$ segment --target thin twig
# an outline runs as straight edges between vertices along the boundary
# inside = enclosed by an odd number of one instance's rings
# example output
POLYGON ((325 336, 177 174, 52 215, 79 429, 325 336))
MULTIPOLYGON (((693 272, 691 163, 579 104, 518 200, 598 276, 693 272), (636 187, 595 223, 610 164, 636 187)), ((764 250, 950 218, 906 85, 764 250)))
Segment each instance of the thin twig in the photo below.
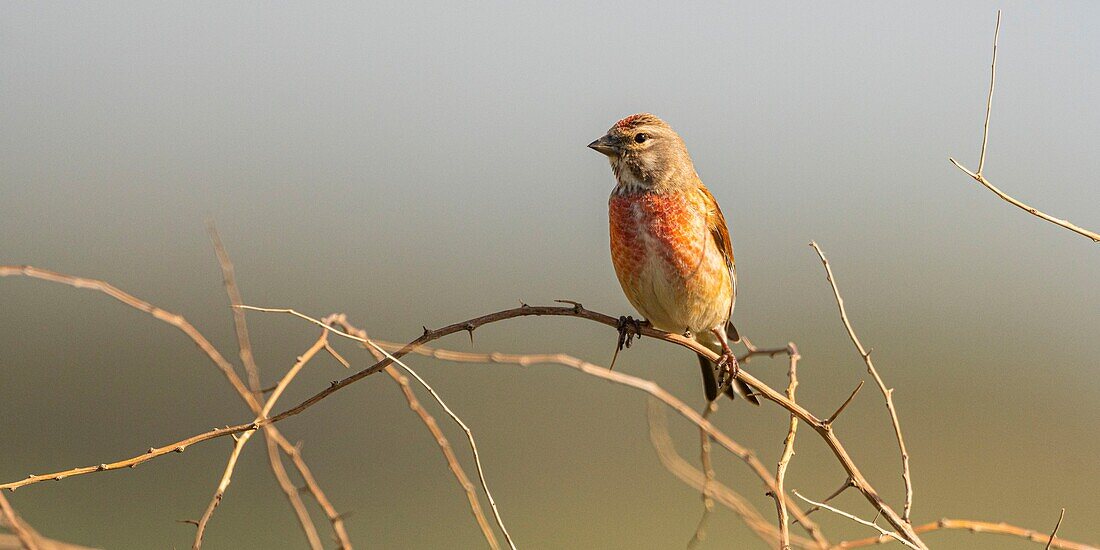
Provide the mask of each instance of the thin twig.
MULTIPOLYGON (((497 352, 487 353, 476 353, 456 351, 420 346, 409 352, 446 361, 466 363, 480 363, 513 364, 525 366, 541 363, 552 363, 575 368, 586 363, 574 357, 562 354, 544 355, 507 354, 497 352)), ((735 452, 770 489, 775 486, 774 477, 756 457, 754 453, 746 448, 737 444, 738 449, 743 453, 735 452)), ((788 498, 788 505, 794 517, 806 520, 805 527, 821 548, 829 546, 827 539, 822 535, 818 526, 807 518, 795 502, 788 498)), ((375 344, 395 353, 405 348, 405 344, 372 339, 375 344)), ((780 353, 788 353, 791 348, 784 347, 767 350, 759 350, 754 354, 773 356, 780 353)), ((358 334, 355 330, 348 330, 349 333, 358 334)), ((696 489, 703 490, 702 485, 696 489)))
POLYGON ((234 370, 232 366, 209 341, 182 316, 162 309, 129 294, 104 281, 64 274, 27 265, 0 265, 0 276, 23 276, 68 285, 76 288, 96 290, 109 296, 133 308, 146 313, 177 328, 190 338, 211 360, 235 389, 249 404, 256 412, 262 407, 254 394, 248 389, 234 370))
POLYGON ((792 491, 796 496, 805 501, 820 508, 830 511, 859 523, 875 529, 883 535, 897 540, 906 546, 915 550, 920 550, 922 549, 895 532, 889 531, 872 522, 865 520, 824 503, 816 502, 805 497, 796 491, 792 491))
MULTIPOLYGON (((852 478, 846 478, 845 482, 836 490, 824 499, 822 502, 827 503, 841 494, 848 489, 855 486, 851 479, 852 478)), ((815 506, 808 509, 805 514, 809 515, 821 508, 815 506)))
MULTIPOLYGON (((180 330, 200 349, 223 374, 254 415, 260 412, 262 406, 253 392, 246 388, 232 366, 202 334, 182 316, 162 309, 121 290, 105 281, 60 273, 31 266, 0 265, 0 276, 20 276, 68 285, 75 288, 95 290, 111 297, 128 306, 145 313, 180 330)), ((299 456, 295 463, 315 497, 328 515, 341 542, 346 548, 350 548, 350 543, 341 518, 334 510, 316 482, 302 470, 306 466, 299 456)), ((226 435, 215 429, 209 432, 181 441, 182 445, 171 445, 155 449, 133 461, 116 467, 133 467, 150 459, 172 452, 181 452, 187 445, 226 435)), ((283 451, 292 456, 296 454, 292 445, 276 430, 272 432, 283 451)), ((88 471, 79 467, 73 471, 82 471, 78 475, 98 471, 99 465, 88 471)), ((109 470, 118 468, 110 467, 122 463, 107 464, 109 470)))
MULTIPOLYGON (((235 440, 235 444, 218 486, 204 513, 198 522, 192 550, 200 550, 206 527, 214 511, 218 507, 231 481, 237 460, 244 446, 255 432, 255 430, 248 430, 235 440)), ((265 420, 276 402, 290 382, 313 356, 324 347, 328 334, 327 330, 322 332, 317 341, 304 353, 300 356, 290 370, 286 373, 268 399, 256 420, 260 421, 265 420)), ((310 544, 312 548, 323 548, 315 529, 306 532, 310 537, 310 544)))
MULTIPOLYGON (((312 548, 318 548, 321 544, 317 530, 298 490, 288 476, 279 453, 279 442, 285 440, 274 425, 266 425, 264 429, 264 436, 270 468, 281 490, 287 499, 312 548)), ((233 306, 232 311, 240 358, 248 377, 249 388, 258 400, 263 393, 259 369, 254 357, 245 311, 233 306)), ((236 282, 234 266, 214 223, 209 221, 207 227, 223 277, 224 286, 231 305, 241 305, 243 301, 239 288, 236 282)), ((341 536, 340 529, 336 529, 338 539, 345 550, 351 550, 350 542, 345 535, 341 536)), ((328 344, 326 339, 326 349, 337 358, 341 359, 328 344)))
POLYGON ((496 522, 511 550, 517 549, 504 523, 494 498, 489 488, 473 434, 470 429, 458 415, 454 413, 446 403, 430 385, 415 371, 399 359, 367 339, 367 344, 376 350, 381 352, 389 359, 401 367, 422 385, 443 409, 447 414, 464 432, 469 443, 480 483, 493 512, 496 522))
POLYGON ((848 406, 853 400, 860 390, 864 385, 864 382, 862 379, 849 396, 838 408, 838 409, 824 421, 828 424, 833 424, 839 416, 848 406))
POLYGON ((16 513, 6 498, 0 493, 0 512, 4 521, 7 526, 15 535, 26 550, 39 550, 40 546, 34 532, 16 513))
POLYGON ((905 500, 902 517, 905 524, 910 524, 913 495, 913 486, 910 473, 909 456, 907 451, 895 406, 892 397, 894 389, 888 389, 876 369, 868 351, 864 348, 857 336, 847 316, 842 298, 829 263, 819 245, 815 242, 811 242, 810 246, 814 249, 822 262, 826 272, 827 279, 832 289, 845 329, 867 367, 867 371, 874 379, 884 397, 900 452, 902 465, 902 475, 905 487, 905 500))
MULTIPOLYGON (((415 412, 431 434, 442 452, 451 472, 466 495, 472 512, 478 525, 491 549, 495 550, 499 548, 499 544, 482 510, 481 505, 472 483, 457 459, 452 447, 433 416, 423 407, 408 383, 408 378, 391 365, 384 370, 399 386, 411 410, 415 412)), ((367 340, 366 332, 350 324, 344 314, 337 314, 326 320, 331 324, 340 326, 344 331, 367 340)), ((383 360, 386 356, 374 348, 363 345, 377 360, 383 360)))
POLYGON ((995 84, 997 48, 1001 15, 998 9, 993 46, 993 53, 990 74, 990 84, 988 92, 980 160, 977 171, 970 171, 953 158, 949 157, 950 162, 973 179, 994 193, 1003 200, 1035 216, 1084 236, 1095 242, 1100 242, 1100 234, 1080 227, 1066 220, 1057 218, 1044 213, 1008 195, 989 182, 983 175, 989 131, 989 123, 991 111, 991 105, 995 84))
POLYGON ((1058 529, 1059 529, 1065 514, 1065 508, 1062 508, 1057 523, 1052 531, 1045 547, 1045 550, 1050 550, 1051 546, 1054 542, 1058 529))
POLYGON ((985 116, 983 127, 983 137, 977 174, 982 174, 985 162, 989 131, 989 125, 991 113, 991 105, 995 86, 996 76, 996 69, 997 49, 1001 19, 1001 10, 997 10, 995 33, 992 50, 992 56, 990 80, 985 116))
MULTIPOLYGON (((700 429, 700 461, 705 478, 701 494, 703 505, 703 511, 692 537, 687 544, 688 550, 693 549, 706 539, 706 526, 714 507, 714 501, 710 493, 710 486, 715 482, 716 474, 712 464, 711 441, 709 436, 705 430, 700 429)), ((709 417, 717 411, 718 404, 716 400, 708 403, 704 410, 702 417, 709 420, 709 417)))
MULTIPOLYGON (((788 432, 784 442, 784 448, 777 465, 776 482, 776 489, 772 496, 776 503, 780 533, 780 549, 789 550, 791 546, 789 528, 789 515, 784 484, 787 467, 794 454, 794 446, 798 423, 798 418, 792 413, 790 416, 788 432)), ((794 402, 796 389, 798 385, 797 372, 797 365, 800 355, 794 343, 792 341, 789 345, 789 368, 788 373, 789 381, 786 392, 787 398, 794 402)))
MULTIPOLYGON (((730 509, 740 517, 753 532, 770 545, 775 545, 779 539, 778 530, 774 523, 764 519, 752 504, 740 494, 715 479, 708 483, 706 475, 691 464, 677 452, 668 430, 666 408, 660 400, 651 396, 647 400, 647 416, 650 440, 662 465, 683 482, 697 490, 705 490, 711 498, 730 509)), ((830 548, 829 542, 823 538, 821 543, 800 536, 792 536, 792 543, 802 548, 830 548)), ((797 508, 796 504, 792 501, 791 508, 797 508)))
MULTIPOLYGON (((921 534, 941 530, 962 530, 974 533, 997 534, 1021 538, 1040 544, 1050 544, 1050 549, 1075 550, 1100 550, 1100 547, 1058 538, 1051 542, 1048 533, 1007 524, 961 519, 942 519, 938 521, 917 526, 913 529, 921 534)), ((880 544, 893 540, 880 536, 842 542, 837 545, 837 549, 859 548, 880 544)))
MULTIPOLYGON (((754 377, 745 369, 740 369, 736 377, 754 388, 760 396, 794 413, 824 440, 844 469, 848 472, 867 501, 880 511, 887 521, 911 540, 920 541, 919 537, 905 521, 882 499, 863 475, 831 428, 810 412, 754 377)), ((562 316, 583 318, 612 327, 617 327, 618 319, 577 306, 570 307, 554 306, 532 306, 512 308, 481 316, 425 333, 394 354, 399 357, 428 342, 458 332, 469 332, 483 325, 519 317, 534 316, 562 316)), ((388 358, 334 383, 290 409, 264 420, 213 430, 184 439, 169 447, 185 446, 275 423, 298 414, 343 388, 377 372, 393 363, 388 358)), ((585 362, 574 367, 585 373, 634 388, 659 397, 696 425, 705 425, 708 430, 715 430, 713 426, 692 409, 652 382, 612 371, 585 362)), ((136 465, 175 450, 155 447, 152 452, 113 463, 72 469, 51 474, 32 475, 22 480, 0 484, 0 489, 12 489, 42 481, 122 468, 136 465)), ((717 354, 692 339, 642 326, 642 335, 676 344, 715 361, 719 358, 717 354)), ((737 446, 732 441, 720 439, 716 430, 711 434, 722 446, 731 450, 737 446)), ((0 276, 8 274, 23 274, 23 268, 10 269, 0 265, 0 276)))
MULTIPOLYGON (((253 355, 249 331, 247 325, 245 310, 236 307, 231 308, 234 321, 235 332, 238 342, 239 356, 247 374, 251 389, 257 393, 262 388, 259 371, 253 355)), ((223 277, 225 289, 232 305, 239 305, 244 303, 235 278, 235 269, 226 249, 213 222, 208 222, 207 227, 223 277)))

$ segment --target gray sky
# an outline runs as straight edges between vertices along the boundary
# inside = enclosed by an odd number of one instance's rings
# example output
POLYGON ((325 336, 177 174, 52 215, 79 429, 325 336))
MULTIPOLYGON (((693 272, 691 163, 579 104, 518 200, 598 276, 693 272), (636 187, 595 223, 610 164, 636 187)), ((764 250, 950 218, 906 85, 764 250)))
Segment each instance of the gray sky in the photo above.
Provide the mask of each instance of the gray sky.
MULTIPOLYGON (((775 6, 607 2, 446 4, 373 2, 325 5, 82 3, 3 3, 0 18, 0 263, 25 263, 105 280, 190 319, 230 357, 236 357, 228 308, 202 222, 216 220, 233 255, 246 302, 322 314, 343 310, 375 336, 394 340, 497 309, 567 297, 613 315, 630 313, 608 262, 606 200, 613 179, 603 158, 583 147, 623 115, 654 111, 680 132, 730 222, 740 275, 736 323, 763 346, 797 342, 805 358, 800 396, 811 410, 827 414, 865 374, 841 327, 810 239, 829 254, 857 329, 895 393, 913 459, 917 520, 967 516, 1049 530, 1063 505, 1068 510, 1061 536, 1099 541, 1097 453, 1100 252, 1095 244, 1004 204, 949 165, 948 155, 977 164, 995 10, 1005 9, 986 176, 1022 201, 1095 230, 1100 226, 1100 157, 1094 154, 1100 121, 1100 6, 1089 3, 860 3, 775 6)), ((101 296, 33 281, 0 279, 0 408, 2 453, 0 478, 101 462, 249 416, 222 379, 181 335, 101 296)), ((522 547, 675 547, 688 540, 698 518, 699 498, 659 466, 645 436, 644 398, 556 367, 456 366, 420 359, 413 362, 475 430, 501 512, 522 547)), ((433 442, 380 376, 347 389, 286 424, 341 510, 353 510, 348 529, 362 547, 478 547, 479 533, 433 442)), ((229 445, 214 443, 129 471, 25 488, 12 502, 44 534, 110 548, 186 544, 193 530, 174 520, 199 516, 220 475, 229 445)), ((209 530, 210 547, 298 545, 301 538, 254 443, 209 530)), ((561 351, 606 364, 615 335, 578 322, 526 319, 442 342, 459 350, 561 351)), ((866 389, 849 411, 842 435, 879 490, 898 503, 897 458, 881 403, 866 389)), ((693 357, 644 341, 621 357, 617 368, 656 381, 694 405, 702 400, 693 357)), ((316 334, 294 319, 249 315, 266 381, 275 381, 316 334)), ((740 402, 723 407, 719 425, 771 463, 780 451, 785 419, 773 406, 750 410, 740 402)), ((811 497, 825 497, 844 477, 808 431, 791 466, 790 486, 811 497)), ((317 361, 281 401, 291 406, 347 372, 331 361, 317 361)), ((721 510, 712 524, 711 545, 758 543, 731 512, 721 510)), ((719 472, 770 516, 770 505, 740 463, 723 456, 719 472)), ((1003 549, 1007 540, 941 533, 928 542, 1003 549)), ((821 516, 833 538, 867 536, 861 527, 821 516)), ((759 361, 747 368, 781 386, 784 366, 759 361)), ((676 420, 681 451, 694 458, 692 429, 676 420)), ((859 498, 845 496, 842 506, 871 517, 859 498)), ((360 369, 369 356, 344 346, 360 369)), ((462 432, 445 427, 458 450, 462 432)))

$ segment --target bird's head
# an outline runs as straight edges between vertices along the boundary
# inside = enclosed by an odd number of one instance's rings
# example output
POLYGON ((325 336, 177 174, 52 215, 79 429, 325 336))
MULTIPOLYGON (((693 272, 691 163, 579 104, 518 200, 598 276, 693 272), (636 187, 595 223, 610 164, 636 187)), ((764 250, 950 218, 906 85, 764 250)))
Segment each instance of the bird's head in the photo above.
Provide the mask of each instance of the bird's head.
POLYGON ((648 113, 639 113, 623 118, 610 128, 605 135, 587 145, 608 157, 616 177, 619 191, 658 190, 697 178, 691 159, 680 136, 660 118, 648 113))

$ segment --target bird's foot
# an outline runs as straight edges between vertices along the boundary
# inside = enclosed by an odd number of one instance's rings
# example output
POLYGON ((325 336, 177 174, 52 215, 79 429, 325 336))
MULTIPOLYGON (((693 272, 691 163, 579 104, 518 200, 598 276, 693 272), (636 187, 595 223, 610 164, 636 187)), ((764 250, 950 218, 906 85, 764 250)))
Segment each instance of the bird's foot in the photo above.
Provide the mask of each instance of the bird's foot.
POLYGON ((718 379, 719 383, 718 396, 726 391, 737 377, 740 371, 738 362, 736 357, 731 351, 727 349, 722 354, 716 364, 716 368, 718 372, 718 379))
POLYGON ((630 316, 621 316, 617 324, 618 334, 617 345, 608 370, 613 370, 619 352, 625 348, 629 348, 635 337, 641 338, 641 328, 651 326, 648 320, 637 320, 630 316))
POLYGON ((718 380, 719 384, 718 395, 724 393, 730 386, 739 373, 739 364, 736 357, 726 341, 725 335, 717 329, 712 329, 712 333, 716 336, 721 344, 722 352, 716 364, 716 368, 718 372, 718 380))
POLYGON ((640 320, 636 319, 631 316, 621 316, 617 324, 618 334, 617 350, 620 351, 631 346, 634 338, 636 337, 640 338, 643 326, 647 328, 651 326, 648 320, 640 320))

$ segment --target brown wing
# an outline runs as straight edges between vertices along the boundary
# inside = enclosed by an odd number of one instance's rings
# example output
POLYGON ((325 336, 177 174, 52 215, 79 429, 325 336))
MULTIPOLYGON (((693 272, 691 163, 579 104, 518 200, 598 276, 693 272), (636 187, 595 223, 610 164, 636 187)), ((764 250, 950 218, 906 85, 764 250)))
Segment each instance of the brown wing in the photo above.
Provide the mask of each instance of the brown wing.
POLYGON ((707 226, 725 261, 729 271, 734 298, 736 298, 736 273, 734 256, 726 221, 716 200, 705 186, 701 185, 697 188, 703 196, 707 207, 707 216, 706 220, 707 226))

